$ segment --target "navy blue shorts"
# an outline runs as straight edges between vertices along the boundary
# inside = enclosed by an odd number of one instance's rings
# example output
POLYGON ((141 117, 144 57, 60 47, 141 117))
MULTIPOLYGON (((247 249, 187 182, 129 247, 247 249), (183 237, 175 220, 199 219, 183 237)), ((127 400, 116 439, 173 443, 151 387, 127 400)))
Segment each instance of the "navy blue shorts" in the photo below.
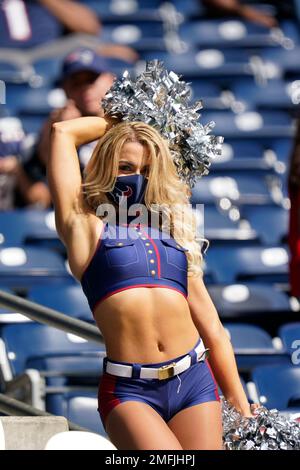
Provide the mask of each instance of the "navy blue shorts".
MULTIPOLYGON (((104 429, 107 416, 114 407, 126 401, 137 401, 148 404, 158 412, 163 419, 167 422, 179 411, 194 405, 210 401, 220 401, 217 384, 207 359, 201 362, 196 362, 196 357, 194 349, 200 342, 200 337, 193 349, 188 353, 192 358, 191 366, 183 372, 170 378, 161 380, 157 379, 143 379, 139 378, 115 376, 104 371, 99 383, 98 402, 98 410, 104 429)), ((187 354, 159 363, 139 363, 137 367, 159 367, 181 359, 187 354)), ((136 364, 109 360, 115 363, 136 366, 136 364)))

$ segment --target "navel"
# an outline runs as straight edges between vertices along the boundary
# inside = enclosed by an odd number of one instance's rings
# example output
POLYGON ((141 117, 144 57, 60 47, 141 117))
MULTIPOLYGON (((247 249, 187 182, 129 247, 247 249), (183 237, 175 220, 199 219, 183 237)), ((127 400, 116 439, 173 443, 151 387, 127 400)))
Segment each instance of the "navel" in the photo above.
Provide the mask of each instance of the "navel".
POLYGON ((164 347, 162 343, 158 342, 157 346, 159 351, 161 352, 164 351, 164 347))

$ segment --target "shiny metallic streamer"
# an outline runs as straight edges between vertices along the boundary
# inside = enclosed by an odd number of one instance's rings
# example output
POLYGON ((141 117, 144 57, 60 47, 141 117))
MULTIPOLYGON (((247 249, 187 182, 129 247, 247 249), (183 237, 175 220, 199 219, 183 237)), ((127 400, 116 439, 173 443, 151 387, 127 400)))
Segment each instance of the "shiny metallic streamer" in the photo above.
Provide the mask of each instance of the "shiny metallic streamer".
POLYGON ((168 140, 170 149, 180 178, 186 182, 192 188, 197 180, 204 175, 208 174, 212 159, 221 154, 221 149, 224 137, 208 135, 216 124, 212 121, 203 126, 198 120, 200 116, 199 111, 202 107, 202 101, 196 101, 193 105, 189 105, 191 90, 188 84, 179 78, 177 74, 172 71, 168 72, 164 67, 163 61, 157 60, 147 61, 145 71, 132 80, 127 69, 120 80, 116 80, 111 88, 105 96, 101 103, 106 115, 116 117, 123 121, 142 121, 154 127, 164 137, 168 140))
POLYGON ((291 417, 284 416, 276 409, 268 409, 262 406, 258 408, 254 417, 244 417, 222 396, 223 439, 223 445, 225 450, 300 450, 300 423, 291 417))

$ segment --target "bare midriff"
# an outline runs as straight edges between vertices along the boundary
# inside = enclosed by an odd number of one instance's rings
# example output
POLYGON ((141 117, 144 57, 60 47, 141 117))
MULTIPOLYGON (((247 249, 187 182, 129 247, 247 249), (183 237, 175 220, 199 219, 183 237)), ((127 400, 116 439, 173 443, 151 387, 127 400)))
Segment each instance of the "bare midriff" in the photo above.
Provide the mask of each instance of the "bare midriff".
POLYGON ((175 290, 161 287, 157 288, 140 287, 128 289, 111 295, 98 304, 94 312, 96 322, 105 341, 107 357, 112 360, 125 362, 146 363, 154 363, 163 362, 186 353, 194 347, 199 337, 198 331, 192 319, 188 303, 185 297, 175 290))

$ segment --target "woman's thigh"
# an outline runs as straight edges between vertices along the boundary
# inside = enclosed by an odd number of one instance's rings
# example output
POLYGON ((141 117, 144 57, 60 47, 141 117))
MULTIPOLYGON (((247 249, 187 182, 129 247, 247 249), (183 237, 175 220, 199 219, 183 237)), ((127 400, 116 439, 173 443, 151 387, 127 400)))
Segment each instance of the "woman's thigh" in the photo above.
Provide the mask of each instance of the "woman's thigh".
POLYGON ((169 428, 177 438, 184 450, 223 450, 223 442, 222 437, 223 433, 222 422, 222 414, 221 403, 218 401, 210 401, 194 405, 179 411, 168 423, 169 428))
POLYGON ((119 404, 111 410, 106 419, 106 431, 113 444, 120 450, 183 450, 177 438, 160 415, 150 406, 145 403, 134 401, 126 401, 119 404))

